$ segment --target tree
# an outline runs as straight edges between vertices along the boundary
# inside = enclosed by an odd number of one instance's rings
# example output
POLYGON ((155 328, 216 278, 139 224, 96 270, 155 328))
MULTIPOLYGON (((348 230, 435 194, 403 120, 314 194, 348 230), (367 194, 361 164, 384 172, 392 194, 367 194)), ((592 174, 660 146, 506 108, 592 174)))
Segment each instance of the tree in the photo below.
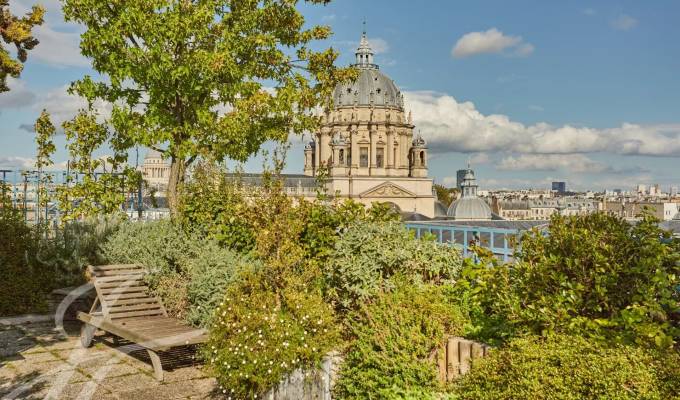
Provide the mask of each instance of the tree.
MULTIPOLYGON (((304 18, 297 9, 298 0, 209 0, 203 1, 179 0, 162 0, 138 2, 104 2, 97 0, 64 0, 65 19, 86 25, 81 44, 82 54, 92 59, 93 68, 107 79, 99 82, 88 76, 72 84, 71 91, 87 99, 91 105, 99 99, 113 104, 111 116, 106 122, 112 128, 107 139, 116 143, 119 152, 140 144, 161 151, 171 164, 167 198, 171 209, 176 212, 178 188, 183 182, 187 168, 199 157, 220 161, 226 158, 244 161, 267 140, 285 141, 290 133, 313 129, 319 121, 310 111, 326 104, 335 85, 356 75, 352 69, 336 69, 333 64, 338 54, 331 48, 316 53, 309 48, 313 41, 329 38, 330 27, 318 26, 304 29, 304 18)), ((325 4, 329 0, 309 0, 315 4, 325 4)))
MULTIPOLYGON (((53 154, 56 148, 52 139, 56 130, 50 119, 49 113, 44 109, 34 125, 36 135, 37 153, 35 165, 39 174, 38 198, 40 207, 46 207, 49 202, 47 186, 52 182, 50 174, 43 174, 44 168, 52 165, 51 155, 53 154)), ((39 220, 39 213, 36 213, 36 219, 39 220)))
POLYGON ((16 59, 13 59, 10 54, 4 46, 0 45, 0 93, 9 91, 6 81, 7 76, 18 77, 23 69, 23 64, 26 60, 28 51, 34 48, 40 42, 32 36, 31 31, 34 26, 42 24, 45 10, 42 6, 33 6, 31 11, 21 18, 15 16, 10 13, 9 6, 9 0, 0 0, 0 36, 3 42, 9 45, 14 45, 17 53, 16 59))
POLYGON ((447 207, 453 202, 458 191, 458 188, 448 188, 442 185, 436 184, 434 186, 438 201, 439 201, 447 207))

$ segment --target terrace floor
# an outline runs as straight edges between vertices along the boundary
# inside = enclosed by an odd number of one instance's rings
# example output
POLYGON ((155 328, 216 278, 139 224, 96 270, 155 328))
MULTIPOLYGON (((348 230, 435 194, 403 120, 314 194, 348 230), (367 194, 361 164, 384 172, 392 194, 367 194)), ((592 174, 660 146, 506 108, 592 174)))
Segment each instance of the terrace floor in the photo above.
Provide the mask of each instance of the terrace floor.
POLYGON ((152 371, 146 352, 128 343, 115 341, 111 336, 99 334, 90 349, 79 348, 79 336, 80 324, 75 322, 66 324, 64 335, 54 328, 54 321, 0 327, 0 399, 192 399, 202 399, 214 397, 216 386, 215 380, 207 376, 200 363, 195 362, 193 349, 182 349, 161 354, 165 375, 164 382, 157 382, 152 375, 152 371), (128 354, 120 350, 121 346, 130 350, 128 354))

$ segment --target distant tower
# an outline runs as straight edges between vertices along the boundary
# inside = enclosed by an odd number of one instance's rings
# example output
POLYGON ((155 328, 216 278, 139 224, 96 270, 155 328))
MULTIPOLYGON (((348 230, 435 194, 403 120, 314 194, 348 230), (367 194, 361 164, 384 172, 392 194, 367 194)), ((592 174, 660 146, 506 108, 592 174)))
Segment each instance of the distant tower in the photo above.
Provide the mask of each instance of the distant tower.
POLYGON ((419 134, 412 142, 412 146, 410 150, 410 177, 427 177, 427 149, 425 141, 419 134))

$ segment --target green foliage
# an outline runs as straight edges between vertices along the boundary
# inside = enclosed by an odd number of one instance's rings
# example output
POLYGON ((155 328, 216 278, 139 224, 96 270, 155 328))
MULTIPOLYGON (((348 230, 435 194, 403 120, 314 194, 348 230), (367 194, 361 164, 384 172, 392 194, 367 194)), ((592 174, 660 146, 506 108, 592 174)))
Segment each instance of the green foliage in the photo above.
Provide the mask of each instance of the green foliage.
POLYGON ((217 309, 204 356, 217 379, 223 392, 234 398, 250 398, 260 396, 297 368, 310 368, 318 366, 324 355, 338 345, 340 336, 331 307, 324 303, 320 292, 306 284, 304 277, 296 278, 290 277, 279 292, 272 291, 262 269, 242 271, 236 284, 229 286, 224 300, 217 309))
POLYGON ((149 273, 146 277, 150 287, 163 301, 170 314, 179 317, 185 317, 189 307, 187 292, 188 278, 191 272, 191 266, 196 258, 209 256, 203 254, 204 246, 202 237, 192 232, 186 232, 169 220, 162 220, 144 223, 127 222, 121 225, 120 229, 103 245, 103 256, 111 263, 138 263, 148 267, 149 273))
MULTIPOLYGON (((331 35, 329 27, 317 26, 305 27, 305 20, 298 8, 298 1, 209 0, 205 1, 162 0, 153 2, 102 2, 98 0, 64 0, 65 19, 85 25, 80 47, 83 55, 92 59, 93 68, 105 79, 97 83, 89 75, 72 84, 72 90, 90 103, 101 100, 114 104, 111 117, 104 124, 112 127, 109 137, 116 151, 142 145, 162 151, 171 164, 168 197, 171 209, 175 212, 177 191, 184 179, 185 170, 199 157, 221 161, 227 158, 244 161, 267 140, 286 141, 289 133, 314 129, 320 120, 309 111, 329 103, 331 92, 338 83, 356 76, 355 70, 335 68, 333 64, 338 54, 333 48, 314 52, 315 41, 326 39, 331 35)), ((328 0, 311 0, 314 5, 328 0)))
POLYGON ((34 126, 36 134, 36 142, 38 150, 36 158, 36 168, 41 170, 45 167, 52 165, 53 163, 50 157, 56 149, 53 141, 53 137, 56 130, 50 119, 49 113, 43 109, 34 126))
POLYGON ((670 347, 680 336, 680 326, 673 319, 680 310, 677 287, 680 283, 680 247, 678 241, 670 240, 668 234, 658 228, 656 219, 646 216, 634 226, 618 218, 600 214, 578 217, 553 217, 547 234, 533 233, 525 235, 517 263, 510 265, 469 264, 459 285, 476 301, 479 318, 489 335, 501 339, 524 333, 544 335, 553 332, 570 332, 625 343, 651 343, 661 347, 670 347))
POLYGON ((6 80, 8 75, 17 79, 23 69, 23 64, 27 59, 28 50, 31 50, 39 43, 37 39, 32 36, 32 28, 38 25, 42 25, 45 11, 44 7, 37 5, 33 6, 30 12, 20 18, 11 14, 9 8, 9 0, 0 0, 0 39, 3 39, 0 43, 0 93, 9 91, 6 80), (14 46, 18 58, 14 60, 2 42, 14 46))
POLYGON ((43 226, 29 226, 25 224, 22 212, 14 209, 6 202, 0 206, 0 274, 3 278, 2 290, 0 290, 0 315, 11 315, 40 312, 47 312, 47 302, 50 292, 57 288, 79 285, 84 283, 84 267, 88 264, 101 262, 99 246, 116 227, 116 221, 102 220, 91 220, 67 224, 55 232, 47 236, 43 226))
POLYGON ((324 268, 330 299, 343 309, 352 308, 366 301, 381 291, 393 289, 394 283, 392 277, 398 275, 405 277, 413 282, 425 282, 434 283, 453 282, 461 268, 462 260, 460 252, 453 248, 439 245, 433 240, 426 238, 419 240, 400 223, 371 223, 363 222, 352 225, 337 242, 334 250, 324 268))
POLYGON ((43 290, 40 290, 41 284, 45 283, 45 279, 39 272, 34 270, 30 261, 30 257, 34 252, 34 248, 37 238, 31 228, 25 224, 21 213, 4 204, 0 212, 0 274, 3 278, 2 290, 0 290, 0 315, 4 316, 25 313, 39 310, 44 311, 47 305, 43 290))
POLYGON ((452 302, 445 287, 430 285, 414 285, 398 281, 396 290, 378 295, 372 303, 361 304, 358 310, 350 313, 348 317, 347 328, 351 333, 353 340, 345 359, 335 391, 340 398, 367 399, 401 398, 400 391, 416 391, 433 392, 440 388, 437 378, 436 360, 433 352, 442 342, 446 334, 459 335, 466 321, 459 309, 452 302))
POLYGON ((529 400, 558 399, 562 400, 593 399, 623 400, 628 399, 677 399, 680 392, 680 356, 672 351, 663 356, 638 347, 619 345, 610 347, 597 341, 575 336, 558 335, 545 338, 532 337, 515 339, 474 364, 472 370, 457 383, 454 390, 461 400, 484 400, 525 399, 529 400))
POLYGON ((187 294, 190 308, 186 319, 192 324, 208 328, 212 315, 222 301, 229 285, 233 283, 240 272, 253 269, 258 270, 262 268, 262 263, 258 260, 240 254, 232 250, 220 247, 216 241, 206 240, 203 244, 201 253, 195 259, 190 261, 190 273, 187 294))
POLYGON ((125 200, 125 194, 135 190, 141 178, 140 173, 126 164, 128 157, 127 149, 114 140, 109 140, 110 130, 107 125, 99 123, 95 114, 81 110, 73 120, 64 122, 63 126, 65 133, 69 155, 70 168, 74 173, 67 176, 67 184, 57 188, 57 196, 62 214, 62 221, 75 220, 98 215, 106 215, 123 212, 121 208, 125 200), (105 158, 94 158, 94 152, 107 143, 114 154, 105 158))
POLYGON ((187 229, 196 228, 207 236, 216 239, 220 244, 238 251, 247 252, 253 249, 255 245, 255 233, 252 229, 248 215, 249 205, 246 200, 243 187, 239 179, 229 175, 227 170, 209 162, 199 162, 192 171, 192 178, 182 186, 179 204, 178 221, 187 229))
POLYGON ((442 185, 434 184, 435 194, 436 192, 437 200, 439 201, 447 207, 453 202, 454 197, 459 190, 458 188, 448 188, 442 185))

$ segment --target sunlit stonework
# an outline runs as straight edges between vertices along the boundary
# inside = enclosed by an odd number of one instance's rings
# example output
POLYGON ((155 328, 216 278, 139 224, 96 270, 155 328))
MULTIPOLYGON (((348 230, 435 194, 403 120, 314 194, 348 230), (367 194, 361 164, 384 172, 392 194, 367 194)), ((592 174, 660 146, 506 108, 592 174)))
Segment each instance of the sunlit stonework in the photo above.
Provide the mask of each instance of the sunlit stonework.
POLYGON ((379 70, 373 59, 374 55, 364 32, 357 50, 355 67, 360 71, 357 81, 336 87, 333 96, 333 107, 322 116, 322 125, 305 148, 305 175, 317 176, 323 167, 329 174, 328 189, 339 196, 351 198, 368 205, 374 202, 390 202, 404 212, 415 212, 430 217, 435 217, 435 198, 432 191, 433 181, 428 178, 426 142, 419 136, 414 137, 414 127, 410 113, 405 113, 403 95, 393 81, 379 70))

